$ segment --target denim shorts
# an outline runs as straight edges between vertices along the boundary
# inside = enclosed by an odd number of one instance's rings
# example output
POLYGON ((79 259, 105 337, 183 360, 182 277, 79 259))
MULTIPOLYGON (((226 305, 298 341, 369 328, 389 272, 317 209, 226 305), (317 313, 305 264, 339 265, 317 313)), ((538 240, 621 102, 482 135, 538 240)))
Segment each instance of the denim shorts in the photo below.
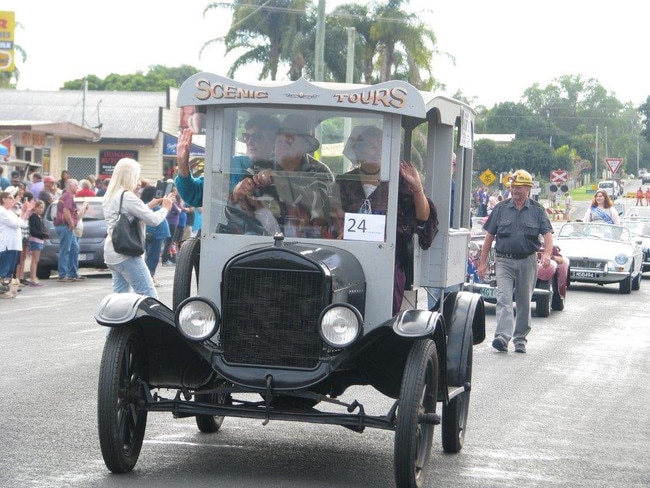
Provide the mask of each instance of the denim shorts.
POLYGON ((29 249, 31 251, 42 251, 44 247, 44 244, 41 242, 32 241, 28 241, 29 249))

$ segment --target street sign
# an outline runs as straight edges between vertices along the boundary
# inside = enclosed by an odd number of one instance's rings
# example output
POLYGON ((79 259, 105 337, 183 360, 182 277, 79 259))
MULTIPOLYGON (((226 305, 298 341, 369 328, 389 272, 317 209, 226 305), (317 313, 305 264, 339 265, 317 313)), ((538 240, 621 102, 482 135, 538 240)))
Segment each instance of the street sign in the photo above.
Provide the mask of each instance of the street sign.
POLYGON ((552 183, 560 184, 561 183, 566 183, 568 180, 568 173, 566 170, 556 169, 558 170, 551 171, 550 178, 552 183))
POLYGON ((616 174, 617 172, 620 168, 622 164, 623 160, 622 158, 605 158, 605 161, 608 167, 613 174, 616 174))
POLYGON ((495 175, 490 169, 486 169, 479 177, 482 182, 487 186, 490 186, 496 180, 496 176, 495 175))

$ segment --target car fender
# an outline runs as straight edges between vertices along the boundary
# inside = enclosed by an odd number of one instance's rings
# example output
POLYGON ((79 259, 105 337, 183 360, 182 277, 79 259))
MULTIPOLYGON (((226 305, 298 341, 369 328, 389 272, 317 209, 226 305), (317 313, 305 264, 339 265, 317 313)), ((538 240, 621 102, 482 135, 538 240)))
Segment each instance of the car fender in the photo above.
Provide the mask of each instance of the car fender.
POLYGON ((175 327, 174 312, 154 298, 134 293, 113 293, 103 298, 95 315, 96 322, 103 326, 113 327, 125 325, 144 317, 162 322, 175 327))
POLYGON ((485 338, 484 302, 481 296, 474 293, 462 291, 451 293, 444 300, 443 311, 447 328, 447 378, 450 385, 459 386, 463 385, 467 378, 466 364, 468 351, 473 345, 482 343, 485 338))

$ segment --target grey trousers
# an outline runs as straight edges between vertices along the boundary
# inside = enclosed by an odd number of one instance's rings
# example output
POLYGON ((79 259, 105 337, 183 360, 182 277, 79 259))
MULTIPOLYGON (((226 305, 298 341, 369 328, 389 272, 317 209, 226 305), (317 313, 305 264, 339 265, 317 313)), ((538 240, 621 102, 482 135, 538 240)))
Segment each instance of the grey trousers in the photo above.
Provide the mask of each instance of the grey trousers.
POLYGON ((497 322, 495 337, 499 336, 509 342, 511 338, 515 345, 528 343, 526 337, 531 329, 531 300, 537 276, 537 253, 533 254, 525 259, 496 258, 497 301, 496 308, 496 316, 497 322), (513 295, 517 312, 515 318, 513 307, 513 295))

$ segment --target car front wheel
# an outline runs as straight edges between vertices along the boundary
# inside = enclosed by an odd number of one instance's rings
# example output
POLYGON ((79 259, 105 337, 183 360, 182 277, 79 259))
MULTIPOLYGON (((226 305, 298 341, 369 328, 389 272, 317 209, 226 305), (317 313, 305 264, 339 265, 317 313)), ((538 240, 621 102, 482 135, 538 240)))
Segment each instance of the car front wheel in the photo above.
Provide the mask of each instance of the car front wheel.
POLYGON ((434 429, 434 423, 437 401, 438 375, 438 357, 435 343, 429 339, 414 341, 405 366, 400 393, 395 436, 394 457, 395 485, 400 488, 421 488, 424 484, 429 464, 429 460, 434 429))
POLYGON ((139 334, 134 325, 112 328, 106 339, 100 367, 98 390, 98 431, 101 450, 104 461, 109 470, 115 473, 123 473, 131 471, 138 460, 144 437, 147 419, 147 411, 142 408, 145 402, 145 385, 140 381, 147 378, 143 338, 139 334))

